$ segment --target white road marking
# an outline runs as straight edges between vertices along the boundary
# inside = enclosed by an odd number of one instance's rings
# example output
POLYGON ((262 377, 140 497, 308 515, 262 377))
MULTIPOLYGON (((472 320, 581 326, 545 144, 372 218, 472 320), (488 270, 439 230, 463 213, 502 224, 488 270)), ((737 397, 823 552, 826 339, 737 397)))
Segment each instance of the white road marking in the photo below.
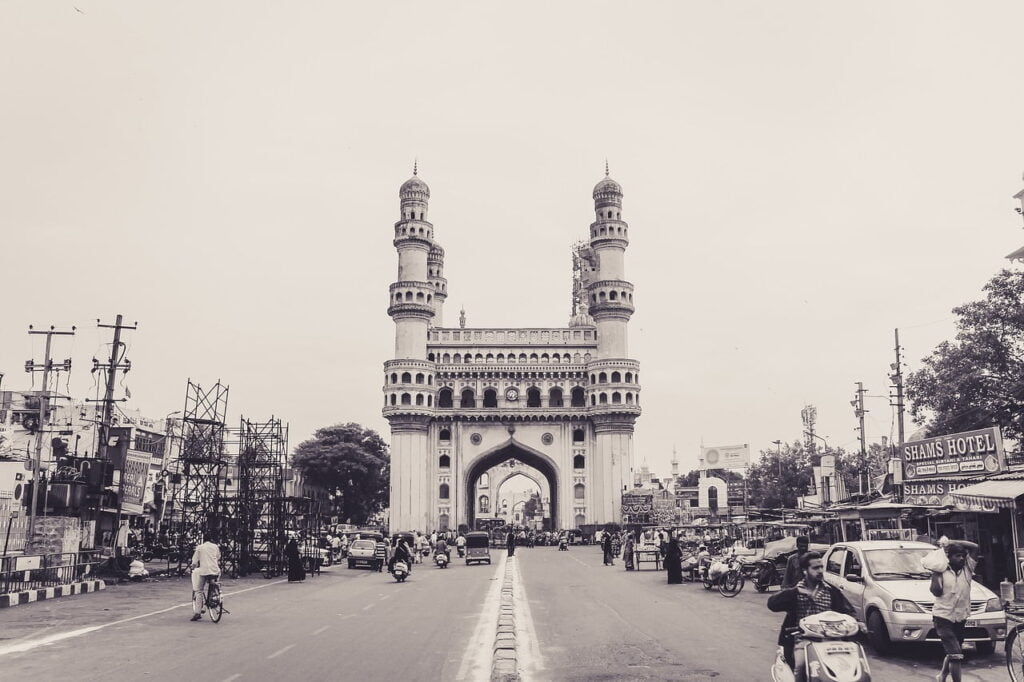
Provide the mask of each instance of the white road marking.
POLYGON ((241 677, 241 673, 237 673, 233 675, 232 675, 224 680, 222 681, 225 682, 231 682, 241 677))
POLYGON ((342 616, 341 619, 343 620, 354 617, 355 614, 347 614, 345 615, 339 614, 337 615, 342 616))
POLYGON ((375 605, 371 603, 363 607, 361 610, 365 611, 373 607, 375 605))
POLYGON ((512 566, 513 599, 516 627, 516 656, 521 680, 527 682, 532 679, 540 679, 539 674, 544 668, 543 659, 540 649, 524 585, 517 560, 512 566))
POLYGON ((494 642, 501 599, 502 577, 504 573, 507 556, 502 554, 495 567, 495 576, 485 598, 472 636, 462 657, 462 662, 455 679, 461 681, 485 682, 490 679, 494 642))
POLYGON ((274 653, 266 657, 268 660, 275 658, 280 655, 284 653, 295 646, 295 644, 291 644, 286 646, 274 653))
POLYGON ((331 626, 323 626, 317 630, 312 633, 312 636, 315 636, 323 632, 329 628, 331 626))
MULTIPOLYGON (((42 646, 88 634, 105 628, 122 624, 164 613, 180 608, 187 607, 191 608, 192 601, 159 610, 96 626, 92 626, 56 634, 0 648, 0 656, 28 651, 42 646)), ((223 597, 228 597, 286 582, 286 580, 280 580, 229 593, 224 593, 223 597)))
POLYGON ((380 597, 381 600, 385 600, 390 598, 392 596, 391 594, 387 594, 380 597))

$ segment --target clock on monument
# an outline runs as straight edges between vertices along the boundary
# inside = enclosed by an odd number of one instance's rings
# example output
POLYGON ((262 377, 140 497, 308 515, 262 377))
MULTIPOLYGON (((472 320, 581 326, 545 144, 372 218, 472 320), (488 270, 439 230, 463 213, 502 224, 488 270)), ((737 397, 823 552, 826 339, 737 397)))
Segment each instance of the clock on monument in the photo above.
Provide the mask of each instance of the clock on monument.
POLYGON ((518 401, 519 393, 517 387, 510 387, 506 389, 505 396, 507 400, 512 401, 518 401))

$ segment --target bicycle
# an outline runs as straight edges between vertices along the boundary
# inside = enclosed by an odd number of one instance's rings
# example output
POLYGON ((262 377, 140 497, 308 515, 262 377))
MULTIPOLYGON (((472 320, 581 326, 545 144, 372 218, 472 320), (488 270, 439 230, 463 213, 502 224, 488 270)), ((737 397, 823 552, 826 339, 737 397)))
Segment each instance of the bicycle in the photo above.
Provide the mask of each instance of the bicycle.
POLYGON ((711 577, 710 572, 710 565, 705 572, 703 578, 703 582, 705 589, 710 590, 717 587, 720 594, 725 597, 730 598, 735 597, 742 589, 745 583, 745 578, 741 570, 738 560, 734 557, 724 562, 727 566, 726 570, 715 577, 711 577))
POLYGON ((1004 645, 1006 663, 1010 679, 1014 682, 1024 682, 1024 609, 1013 606, 1009 603, 1005 603, 1004 609, 1008 619, 1016 623, 1008 633, 1004 645))
POLYGON ((201 614, 206 610, 211 620, 215 623, 219 623, 223 613, 231 613, 224 608, 224 601, 221 593, 220 576, 211 576, 207 581, 205 592, 201 590, 195 592, 193 599, 198 607, 198 613, 201 614))

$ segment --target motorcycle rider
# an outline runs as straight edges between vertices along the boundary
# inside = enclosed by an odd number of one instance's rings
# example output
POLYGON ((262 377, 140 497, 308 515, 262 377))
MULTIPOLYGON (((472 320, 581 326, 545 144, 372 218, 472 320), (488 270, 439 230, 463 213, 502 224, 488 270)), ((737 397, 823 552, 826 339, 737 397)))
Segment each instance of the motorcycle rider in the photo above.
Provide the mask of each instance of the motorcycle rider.
POLYGON ((794 587, 784 589, 768 598, 767 607, 774 612, 785 612, 786 616, 781 626, 778 643, 783 648, 785 660, 792 670, 796 668, 794 653, 794 637, 786 631, 797 626, 801 618, 829 611, 833 611, 854 616, 854 609, 840 591, 823 581, 823 561, 820 553, 811 551, 800 555, 799 564, 804 576, 794 587))
POLYGON ((795 587, 798 582, 803 578, 803 572, 800 566, 800 557, 807 552, 809 548, 809 538, 806 536, 798 536, 796 539, 796 551, 793 555, 789 557, 783 579, 781 585, 783 589, 795 587))
POLYGON ((434 549, 435 557, 439 554, 444 554, 450 564, 450 551, 446 542, 443 536, 439 536, 437 540, 434 549))
POLYGON ((460 557, 464 555, 466 540, 464 534, 460 534, 456 540, 456 546, 458 553, 460 557))
POLYGON ((388 572, 393 573, 395 561, 401 561, 405 563, 409 572, 411 573, 412 567, 412 553, 407 544, 404 538, 399 538, 394 551, 388 563, 388 572))

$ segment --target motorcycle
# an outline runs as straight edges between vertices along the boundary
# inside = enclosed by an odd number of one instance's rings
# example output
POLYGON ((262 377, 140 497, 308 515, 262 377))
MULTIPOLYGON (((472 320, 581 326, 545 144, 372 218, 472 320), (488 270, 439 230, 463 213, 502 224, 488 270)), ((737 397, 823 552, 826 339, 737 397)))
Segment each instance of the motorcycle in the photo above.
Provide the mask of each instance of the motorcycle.
POLYGON ((434 560, 436 565, 440 568, 446 568, 449 562, 449 559, 447 553, 439 552, 434 555, 434 560))
POLYGON ((870 682, 871 678, 869 665, 863 647, 853 639, 860 629, 856 620, 851 616, 831 611, 827 611, 800 619, 798 627, 789 629, 795 640, 794 654, 795 670, 790 669, 784 658, 781 646, 771 670, 771 679, 775 682, 870 682))
POLYGON ((459 558, 463 558, 465 555, 465 550, 464 546, 459 545, 458 547, 457 545, 457 553, 459 558))
POLYGON ((409 570, 407 564, 402 561, 395 561, 392 572, 397 582, 401 583, 405 581, 409 574, 409 570))
POLYGON ((559 538, 559 551, 568 551, 568 542, 567 538, 559 538))

